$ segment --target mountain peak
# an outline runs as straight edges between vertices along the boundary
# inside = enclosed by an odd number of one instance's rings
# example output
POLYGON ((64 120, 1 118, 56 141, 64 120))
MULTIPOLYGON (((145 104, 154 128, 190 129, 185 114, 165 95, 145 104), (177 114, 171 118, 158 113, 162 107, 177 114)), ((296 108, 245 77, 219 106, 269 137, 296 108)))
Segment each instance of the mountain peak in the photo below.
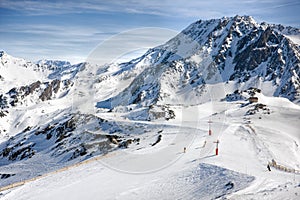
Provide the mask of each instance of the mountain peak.
POLYGON ((37 61, 37 64, 42 65, 53 66, 60 67, 64 67, 69 66, 72 64, 68 61, 54 60, 46 59, 41 60, 37 61))
MULTIPOLYGON (((269 96, 285 97, 296 103, 300 101, 299 95, 300 87, 299 83, 300 71, 300 63, 299 48, 280 31, 276 27, 269 24, 260 25, 250 16, 241 16, 237 15, 233 17, 225 17, 218 19, 200 20, 190 25, 179 34, 163 45, 157 47, 143 55, 135 65, 143 65, 143 57, 151 60, 151 66, 138 75, 128 88, 119 94, 104 101, 99 102, 97 106, 111 109, 120 105, 140 104, 142 105, 163 104, 167 104, 187 102, 191 104, 195 104, 199 103, 199 95, 204 99, 210 98, 207 92, 205 94, 205 85, 218 83, 229 84, 231 88, 238 89, 246 89, 251 87, 262 89, 263 93, 269 96), (151 82, 147 81, 151 74, 151 82)), ((133 66, 129 69, 135 70, 133 66)), ((285 28, 280 27, 282 31, 285 28)))
POLYGON ((239 15, 235 15, 237 16, 232 17, 232 19, 239 20, 251 21, 254 22, 252 21, 256 22, 252 16, 248 15, 241 15, 243 16, 239 15))
POLYGON ((4 55, 8 55, 7 54, 4 50, 1 50, 0 53, 0 57, 1 59, 4 55))

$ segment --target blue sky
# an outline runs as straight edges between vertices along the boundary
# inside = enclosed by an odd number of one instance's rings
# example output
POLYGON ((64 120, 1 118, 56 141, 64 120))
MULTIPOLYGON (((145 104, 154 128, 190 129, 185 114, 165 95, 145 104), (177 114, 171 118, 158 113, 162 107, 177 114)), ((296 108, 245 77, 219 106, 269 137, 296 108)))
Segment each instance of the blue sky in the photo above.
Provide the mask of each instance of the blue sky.
POLYGON ((121 32, 137 28, 150 27, 159 27, 173 30, 180 31, 196 20, 203 19, 220 18, 224 16, 245 15, 251 15, 259 22, 265 21, 269 23, 278 23, 292 26, 300 28, 300 0, 294 0, 209 0, 191 0, 187 1, 179 0, 109 0, 105 1, 93 0, 84 1, 74 0, 47 0, 43 1, 29 0, 0 0, 0 49, 4 50, 10 54, 17 57, 22 57, 32 61, 48 58, 53 59, 68 60, 74 63, 84 61, 91 51, 99 44, 112 36, 121 32))

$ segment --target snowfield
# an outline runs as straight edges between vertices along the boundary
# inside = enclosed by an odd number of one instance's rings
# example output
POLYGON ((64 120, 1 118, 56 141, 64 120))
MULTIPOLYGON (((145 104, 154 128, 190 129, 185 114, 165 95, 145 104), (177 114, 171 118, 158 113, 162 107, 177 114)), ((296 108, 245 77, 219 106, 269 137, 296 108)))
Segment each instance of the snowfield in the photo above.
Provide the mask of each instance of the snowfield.
MULTIPOLYGON (((176 119, 167 121, 144 122, 158 125, 163 122, 162 140, 152 147, 149 143, 154 142, 156 133, 147 132, 139 145, 133 144, 129 148, 116 151, 89 163, 69 168, 68 170, 51 174, 18 187, 2 192, 2 199, 113 199, 213 199, 217 198, 240 199, 299 199, 300 174, 286 172, 271 168, 272 172, 267 170, 267 165, 273 158, 277 162, 287 167, 299 170, 300 166, 299 146, 300 142, 299 132, 300 108, 294 104, 288 103, 283 99, 272 97, 261 97, 262 101, 271 103, 267 105, 270 110, 270 115, 259 112, 253 115, 244 116, 246 112, 255 106, 255 104, 241 106, 247 102, 223 102, 209 103, 193 107, 177 107, 178 117, 184 113, 190 116, 183 121, 176 119), (212 120, 212 135, 208 136, 208 120, 212 120), (218 138, 219 142, 219 155, 215 156, 215 142, 218 138), (187 147, 186 153, 182 152, 184 147, 187 147), (190 112, 196 108, 199 112, 190 112)), ((116 116, 111 112, 107 118, 116 116)), ((117 116, 114 121, 123 120, 117 116)))

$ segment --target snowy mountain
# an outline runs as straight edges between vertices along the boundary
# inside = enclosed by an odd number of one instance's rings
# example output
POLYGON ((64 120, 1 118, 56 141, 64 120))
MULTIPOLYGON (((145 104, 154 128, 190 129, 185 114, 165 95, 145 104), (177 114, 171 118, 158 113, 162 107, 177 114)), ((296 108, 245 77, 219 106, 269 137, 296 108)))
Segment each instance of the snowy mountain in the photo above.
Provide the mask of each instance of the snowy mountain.
POLYGON ((120 70, 112 75, 118 79, 123 79, 131 73, 138 74, 128 87, 121 93, 103 102, 98 103, 99 107, 113 108, 119 105, 127 105, 140 103, 144 106, 148 106, 156 103, 161 104, 171 104, 175 102, 179 104, 183 102, 187 104, 195 104, 206 101, 210 94, 207 93, 211 84, 220 83, 227 83, 224 87, 228 87, 232 88, 232 92, 237 89, 246 89, 250 87, 260 88, 265 95, 272 96, 285 97, 296 103, 299 103, 299 95, 300 53, 299 44, 296 44, 284 34, 289 33, 299 34, 299 29, 285 29, 283 26, 269 25, 265 23, 258 24, 250 17, 245 17, 238 16, 231 18, 224 18, 216 20, 198 21, 192 24, 184 30, 177 36, 161 46, 149 50, 144 56, 129 63, 119 65, 120 70), (200 95, 202 100, 198 99, 200 95), (119 102, 121 98, 123 102, 119 102))
POLYGON ((51 198, 62 199, 67 195, 71 198, 93 198, 92 194, 102 195, 103 199, 220 199, 224 198, 241 199, 265 198, 270 199, 277 197, 295 199, 299 196, 300 152, 299 120, 300 108, 300 29, 264 23, 259 24, 250 16, 236 16, 195 22, 164 44, 150 49, 142 56, 125 63, 112 63, 102 66, 86 62, 73 65, 66 61, 41 60, 35 63, 11 56, 4 52, 0 53, 0 198, 11 199, 47 199, 51 198), (215 156, 216 143, 220 145, 220 155, 215 156), (208 122, 211 123, 212 135, 208 135, 208 122), (272 166, 272 173, 267 172, 266 164, 272 166), (87 188, 81 191, 82 184, 87 188))
POLYGON ((71 66, 71 63, 67 61, 53 60, 47 60, 43 59, 45 60, 39 60, 37 63, 37 64, 42 66, 44 65, 51 69, 55 69, 68 67, 71 66))

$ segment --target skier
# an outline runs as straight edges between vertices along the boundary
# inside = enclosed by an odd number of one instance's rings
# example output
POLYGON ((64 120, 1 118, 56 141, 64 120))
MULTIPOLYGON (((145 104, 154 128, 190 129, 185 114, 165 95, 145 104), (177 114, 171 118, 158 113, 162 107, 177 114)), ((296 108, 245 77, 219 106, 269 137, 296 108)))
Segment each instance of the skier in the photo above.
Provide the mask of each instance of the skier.
POLYGON ((268 171, 271 171, 270 165, 268 163, 267 167, 268 171))
POLYGON ((186 153, 186 147, 184 147, 184 153, 186 153))

